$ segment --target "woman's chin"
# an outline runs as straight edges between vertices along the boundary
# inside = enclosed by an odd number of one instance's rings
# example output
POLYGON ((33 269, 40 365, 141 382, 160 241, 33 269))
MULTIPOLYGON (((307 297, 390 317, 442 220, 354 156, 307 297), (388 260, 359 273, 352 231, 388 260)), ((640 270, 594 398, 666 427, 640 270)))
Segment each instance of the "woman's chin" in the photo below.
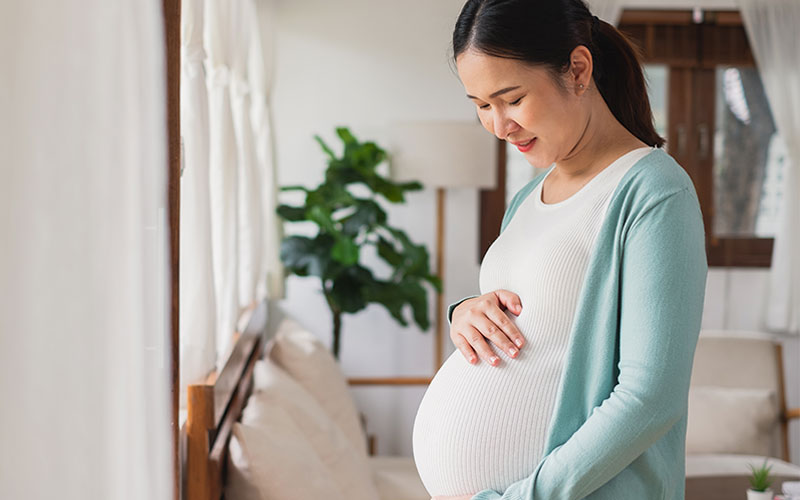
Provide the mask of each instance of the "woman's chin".
POLYGON ((530 165, 538 169, 546 168, 550 166, 554 162, 548 162, 547 160, 543 160, 539 155, 532 155, 528 153, 522 153, 530 165))

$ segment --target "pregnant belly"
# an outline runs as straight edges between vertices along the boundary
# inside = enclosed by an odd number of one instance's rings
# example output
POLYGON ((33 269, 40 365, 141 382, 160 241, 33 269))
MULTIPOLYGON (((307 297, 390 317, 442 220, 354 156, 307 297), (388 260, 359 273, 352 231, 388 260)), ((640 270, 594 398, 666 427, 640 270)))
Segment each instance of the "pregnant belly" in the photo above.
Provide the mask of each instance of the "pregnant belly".
POLYGON ((414 458, 421 480, 431 496, 449 496, 473 494, 488 488, 502 492, 511 484, 533 473, 542 456, 559 385, 563 350, 545 344, 529 345, 521 350, 517 358, 511 358, 490 343, 491 348, 501 359, 501 363, 494 367, 482 361, 475 365, 470 365, 458 350, 453 352, 433 378, 419 406, 412 431, 412 445, 414 458))

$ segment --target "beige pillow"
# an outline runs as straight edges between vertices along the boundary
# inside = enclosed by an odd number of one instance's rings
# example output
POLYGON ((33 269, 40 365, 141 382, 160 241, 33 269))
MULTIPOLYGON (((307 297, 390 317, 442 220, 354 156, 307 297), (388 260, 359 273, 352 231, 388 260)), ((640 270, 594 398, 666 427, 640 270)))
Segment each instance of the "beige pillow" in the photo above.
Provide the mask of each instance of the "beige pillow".
POLYGON ((320 460, 332 474, 340 490, 348 500, 375 500, 380 497, 373 479, 367 458, 357 451, 342 430, 329 417, 315 398, 272 361, 268 359, 257 361, 254 370, 254 392, 250 398, 242 414, 242 422, 260 426, 262 415, 267 415, 277 407, 284 409, 298 426, 320 460))
POLYGON ((774 427, 777 423, 778 411, 775 391, 764 389, 747 389, 706 386, 690 387, 689 395, 686 446, 686 454, 717 453, 749 454, 771 456, 774 427))
POLYGON ((319 499, 346 500, 346 496, 339 490, 332 473, 317 456, 313 448, 287 411, 277 406, 259 416, 258 426, 235 422, 229 446, 228 476, 224 495, 227 500, 284 500, 289 499, 306 500, 319 499))
POLYGON ((327 347, 313 334, 305 329, 291 318, 285 318, 278 327, 270 354, 271 358, 305 388, 321 405, 333 421, 337 423, 365 460, 368 454, 366 438, 356 405, 351 393, 346 379, 337 361, 327 347))

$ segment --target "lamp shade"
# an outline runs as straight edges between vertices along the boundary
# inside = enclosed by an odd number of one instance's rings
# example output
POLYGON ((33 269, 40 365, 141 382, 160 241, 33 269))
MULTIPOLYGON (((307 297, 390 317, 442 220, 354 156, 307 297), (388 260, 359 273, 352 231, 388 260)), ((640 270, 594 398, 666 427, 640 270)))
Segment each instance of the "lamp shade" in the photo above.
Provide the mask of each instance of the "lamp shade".
POLYGON ((492 189, 496 187, 497 152, 497 139, 480 125, 469 121, 419 121, 415 122, 397 122, 391 128, 388 140, 390 161, 390 175, 396 182, 419 181, 426 187, 471 187, 492 189))

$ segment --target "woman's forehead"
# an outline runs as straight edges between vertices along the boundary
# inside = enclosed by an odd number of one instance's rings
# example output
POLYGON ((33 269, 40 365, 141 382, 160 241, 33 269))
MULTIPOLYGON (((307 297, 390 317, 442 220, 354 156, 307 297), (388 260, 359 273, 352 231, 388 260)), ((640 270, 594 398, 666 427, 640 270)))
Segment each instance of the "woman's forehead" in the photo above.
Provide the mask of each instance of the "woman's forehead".
POLYGON ((546 69, 540 66, 534 66, 520 60, 489 55, 484 53, 468 50, 459 55, 456 60, 456 64, 460 78, 468 94, 478 97, 486 97, 497 90, 513 86, 523 86, 527 88, 543 85, 550 84, 546 69))

